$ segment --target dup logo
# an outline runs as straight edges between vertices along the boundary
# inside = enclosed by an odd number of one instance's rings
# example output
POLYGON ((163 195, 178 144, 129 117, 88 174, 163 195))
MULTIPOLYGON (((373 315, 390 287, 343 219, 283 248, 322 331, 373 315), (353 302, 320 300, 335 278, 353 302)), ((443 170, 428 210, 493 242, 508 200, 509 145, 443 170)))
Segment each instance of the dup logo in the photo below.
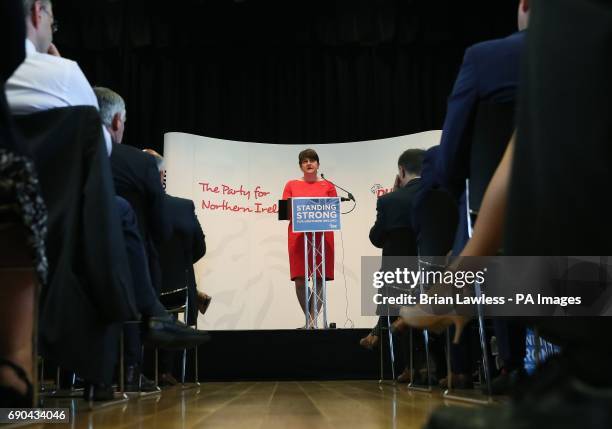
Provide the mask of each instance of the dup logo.
POLYGON ((390 188, 384 188, 382 185, 378 184, 374 184, 370 189, 370 190, 377 198, 392 191, 392 189, 390 188))

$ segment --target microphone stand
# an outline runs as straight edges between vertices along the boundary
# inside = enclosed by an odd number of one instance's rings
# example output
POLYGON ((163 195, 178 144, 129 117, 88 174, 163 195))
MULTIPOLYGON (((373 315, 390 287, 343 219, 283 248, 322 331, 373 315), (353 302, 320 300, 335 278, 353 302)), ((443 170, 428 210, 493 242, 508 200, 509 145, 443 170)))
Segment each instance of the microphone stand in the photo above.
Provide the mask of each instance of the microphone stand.
POLYGON ((343 188, 331 181, 325 178, 324 174, 322 172, 321 177, 322 179, 330 183, 335 187, 338 188, 348 194, 348 199, 344 198, 341 197, 341 201, 347 201, 351 200, 356 203, 356 201, 352 193, 343 188))

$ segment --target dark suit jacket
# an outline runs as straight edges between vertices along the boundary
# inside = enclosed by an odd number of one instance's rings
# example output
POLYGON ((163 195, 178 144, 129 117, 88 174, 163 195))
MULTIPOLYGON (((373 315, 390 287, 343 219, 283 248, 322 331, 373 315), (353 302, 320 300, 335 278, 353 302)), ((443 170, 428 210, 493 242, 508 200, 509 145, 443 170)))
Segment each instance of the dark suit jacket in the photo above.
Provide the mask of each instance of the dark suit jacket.
POLYGON ((93 107, 82 106, 54 109, 29 115, 13 117, 30 150, 38 173, 42 195, 48 210, 48 233, 46 247, 49 264, 49 280, 41 291, 39 332, 41 353, 46 357, 89 380, 111 382, 117 355, 120 322, 140 318, 135 303, 119 215, 116 209, 115 194, 98 111, 93 107))
POLYGON ((190 305, 188 319, 192 324, 197 314, 196 299, 197 287, 193 268, 193 264, 205 255, 206 251, 205 237, 195 213, 195 207, 191 200, 165 195, 166 205, 172 224, 172 233, 171 238, 159 246, 160 263, 162 271, 162 291, 168 291, 187 286, 189 290, 189 299, 190 305))
POLYGON ((148 243, 151 238, 156 243, 161 243, 170 236, 172 228, 164 203, 165 195, 155 160, 152 156, 134 147, 121 144, 114 144, 111 156, 112 173, 117 194, 127 200, 133 208, 138 218, 139 228, 144 241, 148 243))
POLYGON ((455 246, 455 254, 467 241, 467 219, 464 194, 465 179, 469 177, 471 140, 471 128, 478 104, 483 101, 502 103, 515 100, 519 79, 520 59, 524 45, 525 31, 515 33, 505 38, 478 43, 466 50, 463 62, 449 98, 436 167, 436 181, 457 199, 460 218, 455 246))
POLYGON ((0 81, 4 84, 25 58, 25 39, 26 35, 24 13, 22 0, 3 0, 0 4, 0 15, 1 19, 0 26, 0 38, 4 43, 3 59, 0 66, 0 81))
POLYGON ((171 234, 172 226, 165 205, 165 195, 154 157, 134 147, 121 144, 113 144, 111 159, 112 172, 117 195, 123 197, 130 203, 136 214, 139 228, 147 253, 152 284, 157 292, 161 289, 162 277, 158 253, 156 246, 169 238, 171 234))
POLYGON ((25 58, 25 21, 23 11, 23 4, 22 0, 4 0, 0 2, 0 38, 4 43, 4 52, 2 60, 0 63, 0 149, 7 149, 19 153, 23 153, 24 149, 17 138, 15 138, 13 131, 13 125, 10 118, 10 112, 6 100, 4 85, 6 81, 10 77, 25 58))
POLYGON ((413 200, 419 188, 420 179, 414 179, 404 187, 380 197, 377 202, 377 215, 375 223, 370 230, 369 237, 372 244, 376 247, 381 248, 383 256, 392 256, 417 255, 416 238, 412 224, 412 214, 413 200))
POLYGON ((457 227, 458 219, 457 204, 449 193, 435 182, 435 166, 440 147, 434 146, 426 151, 423 162, 420 184, 413 203, 412 218, 413 227, 417 240, 417 245, 420 256, 444 256, 451 250, 457 227))

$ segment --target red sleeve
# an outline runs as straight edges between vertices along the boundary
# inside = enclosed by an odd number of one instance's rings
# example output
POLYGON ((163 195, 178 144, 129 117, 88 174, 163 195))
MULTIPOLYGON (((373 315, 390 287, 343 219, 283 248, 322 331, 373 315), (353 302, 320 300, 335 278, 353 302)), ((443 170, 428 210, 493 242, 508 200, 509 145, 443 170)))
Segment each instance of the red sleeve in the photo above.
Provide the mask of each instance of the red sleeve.
POLYGON ((328 182, 328 187, 329 185, 328 191, 328 193, 327 191, 329 197, 336 197, 338 196, 337 193, 335 186, 328 182))
POLYGON ((292 181, 288 181, 285 186, 284 189, 282 196, 282 199, 285 200, 292 197, 292 193, 291 184, 292 181))

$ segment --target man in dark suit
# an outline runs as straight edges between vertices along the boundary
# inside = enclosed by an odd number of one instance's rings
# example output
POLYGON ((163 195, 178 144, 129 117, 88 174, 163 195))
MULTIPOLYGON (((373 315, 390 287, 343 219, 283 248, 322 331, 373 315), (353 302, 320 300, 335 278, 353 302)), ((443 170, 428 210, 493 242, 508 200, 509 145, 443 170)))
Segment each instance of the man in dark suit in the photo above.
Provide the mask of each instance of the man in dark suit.
POLYGON ((172 226, 164 202, 164 191, 159 179, 159 173, 154 159, 150 156, 135 147, 121 144, 123 140, 124 126, 126 119, 125 103, 121 96, 108 88, 96 87, 94 91, 98 100, 102 122, 110 133, 113 144, 111 159, 112 174, 117 194, 128 201, 136 214, 141 238, 144 242, 151 272, 151 279, 156 290, 159 291, 161 286, 161 277, 156 247, 171 236, 172 226))
POLYGON ((465 180, 469 177, 471 140, 470 130, 478 104, 485 101, 496 103, 510 102, 516 99, 519 78, 520 58, 525 39, 529 8, 527 0, 521 0, 519 7, 519 31, 505 38, 487 41, 474 45, 466 50, 463 61, 448 102, 446 115, 443 127, 439 153, 437 155, 435 174, 437 183, 450 192, 462 204, 459 208, 460 223, 453 253, 458 254, 467 241, 467 221, 465 209, 465 180))
MULTIPOLYGON (((522 74, 516 136, 500 163, 482 206, 478 227, 465 254, 472 256, 494 255, 502 242, 506 256, 554 255, 607 255, 611 251, 612 231, 610 212, 612 172, 610 168, 612 123, 609 119, 612 112, 612 57, 609 52, 612 41, 612 3, 594 0, 542 0, 534 3, 522 74)), ((546 361, 509 401, 503 405, 470 409, 447 407, 434 411, 426 429, 520 428, 593 429, 608 428, 612 419, 612 375, 608 369, 612 358, 612 344, 609 340, 611 318, 594 316, 590 317, 539 317, 532 320, 542 337, 562 346, 561 353, 546 361)), ((562 293, 579 297, 583 292, 609 289, 609 267, 599 259, 581 278, 573 292, 562 293)), ((566 267, 552 277, 563 274, 565 286, 571 288, 571 270, 565 273, 566 267)), ((586 316, 589 304, 579 312, 586 316)))
POLYGON ((160 259, 162 271, 162 291, 175 289, 177 284, 186 284, 189 289, 189 299, 190 305, 188 315, 189 324, 195 323, 197 308, 197 292, 193 265, 206 254, 205 236, 195 214, 195 207, 191 200, 166 195, 166 203, 173 222, 173 233, 171 238, 160 247, 160 259), (174 248, 177 252, 172 251, 174 248))
MULTIPOLYGON (((162 275, 162 291, 174 290, 177 284, 187 284, 189 288, 189 299, 190 305, 188 318, 189 324, 195 323, 197 309, 204 315, 211 300, 210 296, 197 290, 193 265, 205 255, 206 251, 205 235, 195 213, 195 207, 192 200, 177 197, 166 194, 165 199, 166 208, 172 225, 172 231, 170 239, 158 246, 162 275), (184 278, 185 269, 187 278, 184 278)), ((163 183, 162 173, 163 169, 163 156, 151 149, 144 149, 143 151, 153 156, 155 160, 163 183)))
MULTIPOLYGON (((519 79, 520 59, 524 47, 530 9, 528 0, 521 0, 518 9, 518 27, 519 31, 505 38, 487 41, 474 45, 466 50, 463 62, 449 98, 436 165, 435 176, 437 183, 450 192, 458 202, 459 222, 453 248, 453 255, 458 255, 468 241, 465 181, 469 177, 471 144, 471 129, 479 103, 485 102, 496 103, 513 102, 516 98, 519 79)), ((503 394, 508 377, 513 378, 521 374, 525 350, 525 329, 497 319, 494 323, 501 356, 504 362, 501 379, 494 382, 493 390, 503 394)), ((459 374, 455 384, 461 383, 461 378, 471 378, 472 372, 467 344, 463 340, 456 348, 452 361, 453 373, 459 374)))
POLYGON ((419 149, 408 149, 398 158, 398 172, 396 176, 393 191, 378 198, 377 205, 377 215, 376 220, 369 233, 369 239, 374 246, 382 249, 382 256, 417 255, 416 242, 410 219, 412 215, 412 201, 418 189, 424 151, 419 149), (399 230, 403 232, 399 237, 395 232, 399 230))
MULTIPOLYGON (((398 170, 393 187, 393 191, 378 198, 376 220, 370 231, 369 236, 371 243, 376 247, 382 249, 383 267, 387 265, 385 257, 402 256, 417 256, 417 249, 416 236, 412 224, 412 218, 413 202, 419 188, 420 176, 424 153, 422 149, 409 149, 402 153, 398 160, 398 170)), ((370 349, 378 344, 380 335, 380 328, 387 323, 387 314, 379 305, 376 312, 381 315, 377 324, 368 335, 360 340, 360 346, 370 349)), ((403 328, 403 322, 398 318, 393 325, 394 332, 399 333, 403 328)), ((404 373, 399 380, 403 381, 404 373)))
MULTIPOLYGON (((148 294, 155 295, 152 301, 159 305, 158 297, 161 286, 161 275, 155 243, 161 243, 171 235, 172 227, 165 206, 165 194, 160 182, 156 162, 152 157, 133 147, 122 145, 125 117, 125 103, 119 95, 106 88, 94 88, 100 107, 100 115, 104 126, 109 130, 113 143, 113 155, 111 159, 112 172, 118 199, 123 199, 127 212, 133 212, 137 216, 129 221, 130 231, 128 247, 134 280, 134 284, 147 290, 148 294)), ((126 390, 139 389, 146 390, 155 389, 155 383, 140 374, 141 358, 141 333, 136 325, 126 325, 124 329, 125 338, 126 390)), ((183 336, 194 344, 205 342, 205 332, 196 332, 173 320, 161 307, 157 312, 170 329, 183 336)), ((127 216, 123 215, 124 227, 127 216)))
POLYGON ((135 147, 118 144, 113 137, 113 152, 111 156, 111 164, 114 182, 117 194, 130 202, 137 216, 141 236, 145 244, 151 272, 151 278, 155 289, 159 291, 161 287, 161 277, 156 246, 161 244, 171 236, 172 226, 165 205, 164 192, 160 182, 155 162, 152 158, 135 147))
MULTIPOLYGON (((198 306, 203 315, 211 301, 211 297, 197 290, 193 265, 205 255, 206 251, 205 236, 195 213, 195 207, 192 200, 172 196, 165 194, 165 200, 166 208, 172 223, 172 233, 170 239, 158 246, 162 278, 162 291, 167 292, 187 286, 188 290, 188 296, 187 325, 196 325, 198 306)), ((168 385, 178 384, 176 380, 172 375, 174 352, 164 351, 160 356, 161 383, 168 385)), ((142 150, 154 158, 163 184, 163 156, 151 149, 142 150)))

